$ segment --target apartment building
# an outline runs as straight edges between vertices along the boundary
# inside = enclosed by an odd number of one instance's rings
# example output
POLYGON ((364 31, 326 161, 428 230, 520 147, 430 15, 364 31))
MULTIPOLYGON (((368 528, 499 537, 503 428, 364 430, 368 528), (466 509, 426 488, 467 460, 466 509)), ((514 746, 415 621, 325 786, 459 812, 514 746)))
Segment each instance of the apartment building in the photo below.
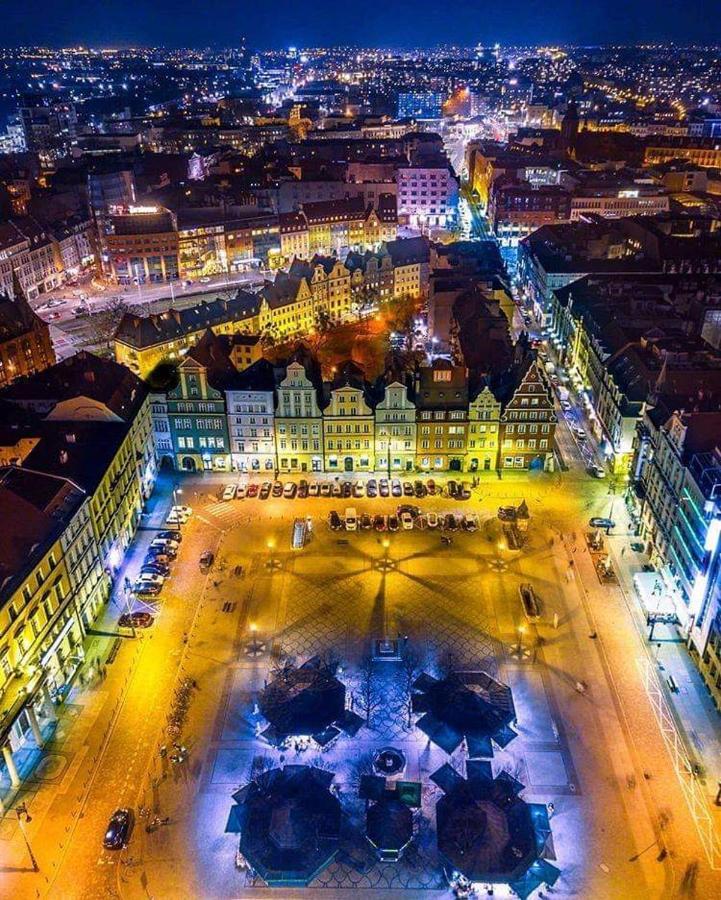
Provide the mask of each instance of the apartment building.
POLYGON ((319 401, 322 389, 318 367, 309 355, 300 352, 287 364, 285 376, 278 385, 275 420, 277 467, 282 472, 324 472, 323 427, 323 416, 319 401))
POLYGON ((416 448, 416 467, 421 471, 462 471, 464 467, 468 421, 468 372, 463 366, 455 366, 446 359, 437 359, 431 366, 421 368, 415 380, 414 391, 417 411, 416 448))
POLYGON ((335 377, 327 389, 328 401, 323 413, 325 469, 329 472, 372 472, 375 468, 375 428, 372 396, 361 369, 352 363, 348 362, 339 367, 335 377))

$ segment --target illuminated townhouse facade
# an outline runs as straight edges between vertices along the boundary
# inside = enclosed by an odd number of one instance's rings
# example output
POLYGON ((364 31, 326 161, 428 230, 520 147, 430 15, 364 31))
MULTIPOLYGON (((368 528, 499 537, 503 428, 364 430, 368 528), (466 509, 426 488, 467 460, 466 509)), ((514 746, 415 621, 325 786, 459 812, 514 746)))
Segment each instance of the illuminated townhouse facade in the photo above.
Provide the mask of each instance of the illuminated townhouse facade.
POLYGON ((468 411, 467 441, 465 467, 468 472, 492 471, 498 467, 500 443, 500 429, 501 405, 488 386, 484 386, 474 399, 470 401, 468 411))
POLYGON ((374 413, 369 389, 363 378, 363 372, 352 363, 346 363, 341 366, 335 378, 328 386, 328 403, 323 413, 325 466, 327 472, 372 472, 375 468, 374 446, 375 440, 374 413))
POLYGON ((48 325, 34 312, 25 298, 16 276, 14 299, 0 294, 0 388, 4 387, 19 377, 29 375, 49 367, 55 362, 55 356, 50 337, 48 325))
POLYGON ((232 468, 241 472, 271 472, 276 469, 275 422, 275 381, 273 365, 262 358, 243 371, 232 374, 225 384, 225 393, 232 468))
POLYGON ((409 395, 408 386, 401 381, 389 376, 386 383, 382 399, 375 405, 375 466, 378 471, 394 474, 413 471, 415 467, 416 445, 416 407, 409 395))
POLYGON ((446 359, 437 359, 431 366, 421 368, 416 378, 414 392, 417 409, 416 466, 419 471, 462 471, 464 467, 468 421, 468 385, 467 370, 462 366, 455 366, 446 359))
POLYGON ((307 359, 305 364, 299 359, 292 359, 287 366, 285 376, 277 386, 277 404, 275 416, 275 430, 277 465, 280 472, 320 472, 324 470, 323 429, 323 417, 319 402, 318 372, 312 360, 307 359))

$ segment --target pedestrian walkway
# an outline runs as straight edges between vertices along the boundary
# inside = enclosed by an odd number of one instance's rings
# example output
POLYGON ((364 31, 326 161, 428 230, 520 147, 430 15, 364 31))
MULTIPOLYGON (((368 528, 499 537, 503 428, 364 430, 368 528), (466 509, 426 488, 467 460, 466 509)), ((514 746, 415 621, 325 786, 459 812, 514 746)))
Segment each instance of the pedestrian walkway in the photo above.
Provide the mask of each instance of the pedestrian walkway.
MULTIPOLYGON (((677 628, 657 627, 651 656, 657 661, 661 683, 667 688, 667 678, 671 675, 678 688, 677 693, 665 689, 666 700, 675 714, 677 724, 684 738, 689 757, 699 764, 710 798, 715 799, 721 778, 721 718, 688 651, 686 643, 677 628)), ((615 515, 618 528, 607 540, 620 585, 639 622, 645 615, 634 581, 634 577, 641 569, 628 549, 633 526, 625 509, 617 508, 615 515)))

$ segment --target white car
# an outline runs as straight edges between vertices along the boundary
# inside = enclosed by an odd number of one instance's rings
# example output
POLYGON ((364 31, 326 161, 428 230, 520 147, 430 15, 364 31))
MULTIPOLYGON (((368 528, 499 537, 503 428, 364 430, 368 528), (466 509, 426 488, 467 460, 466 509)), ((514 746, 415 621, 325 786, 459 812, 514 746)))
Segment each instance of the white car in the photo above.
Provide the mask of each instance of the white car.
POLYGON ((591 464, 588 469, 589 473, 596 478, 602 479, 606 477, 606 471, 600 466, 596 464, 591 464))
POLYGON ((244 499, 247 495, 247 484, 238 484, 236 488, 236 499, 244 499))
POLYGON ((434 512, 428 512, 426 515, 426 524, 429 529, 434 529, 439 527, 439 520, 438 515, 434 512))
POLYGON ((236 495, 236 484, 230 484, 225 487, 223 492, 222 499, 224 501, 229 501, 233 499, 236 495))
POLYGON ((164 575, 145 572, 139 575, 136 584, 143 582, 153 585, 160 586, 164 583, 165 579, 164 575))
POLYGON ((153 548, 170 549, 170 551, 177 554, 179 546, 178 542, 170 539, 162 538, 155 538, 150 542, 150 547, 153 548))
POLYGON ((401 525, 404 530, 413 530, 413 516, 408 512, 402 512, 400 516, 400 521, 401 525))
POLYGON ((172 507, 166 520, 166 524, 185 524, 192 514, 192 508, 185 506, 178 505, 172 507))

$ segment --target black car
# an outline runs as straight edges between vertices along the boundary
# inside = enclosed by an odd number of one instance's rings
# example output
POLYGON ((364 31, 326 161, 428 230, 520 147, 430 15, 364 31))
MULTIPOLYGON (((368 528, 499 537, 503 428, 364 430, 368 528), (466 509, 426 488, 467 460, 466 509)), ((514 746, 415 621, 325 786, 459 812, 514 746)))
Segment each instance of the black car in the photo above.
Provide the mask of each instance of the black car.
POLYGON ((615 528, 615 522, 609 518, 605 517, 592 517, 589 521, 589 527, 595 528, 606 529, 607 532, 614 528, 615 528))
POLYGON ((329 513, 328 525, 330 529, 336 531, 342 529, 342 522, 337 512, 334 510, 329 513))
POLYGON ((121 615, 118 623, 120 627, 139 628, 149 628, 154 622, 153 616, 146 612, 134 612, 121 615))
POLYGON ((360 528, 363 530, 367 530, 372 528, 373 523, 370 515, 366 514, 362 514, 360 518, 360 528))
POLYGON ((399 531, 400 523, 398 517, 394 515, 388 515, 388 531, 399 531))
POLYGON ((380 514, 376 514, 373 519, 373 527, 375 531, 381 532, 386 530, 387 526, 387 521, 386 516, 380 514))
POLYGON ((141 576, 143 574, 156 574, 164 577, 168 577, 170 573, 170 569, 169 565, 153 560, 155 561, 146 563, 140 569, 141 576))
POLYGON ((345 481, 342 484, 342 497, 347 498, 351 497, 353 491, 353 487, 351 482, 345 481))
POLYGON ((409 504, 402 504, 397 507, 397 515, 399 516, 403 513, 408 513, 414 518, 420 515, 421 511, 419 507, 409 504))
POLYGON ((174 541, 180 543, 182 540, 182 533, 178 530, 166 530, 158 532, 156 537, 161 539, 174 541))
POLYGON ((458 530, 458 522, 455 516, 449 513, 444 518, 443 525, 445 529, 452 531, 458 530))
POLYGON ((113 850, 119 850, 127 847, 133 827, 134 821, 134 816, 132 810, 128 808, 120 808, 114 812, 109 821, 103 841, 103 845, 106 849, 113 850))
POLYGON ((304 479, 299 482, 297 495, 299 499, 304 499, 308 497, 308 482, 304 479))
POLYGON ((259 499, 266 499, 270 496, 272 486, 270 482, 264 482, 261 486, 259 494, 259 499))
POLYGON ((213 564, 214 560, 214 554, 212 550, 207 550, 200 554, 199 564, 201 571, 206 572, 210 569, 213 564))
POLYGON ((447 484, 447 489, 449 497, 455 497, 458 490, 458 486, 457 482, 453 480, 449 480, 447 484))
POLYGON ((162 565, 169 568, 170 564, 172 561, 171 557, 165 553, 159 548, 153 548, 147 552, 143 565, 162 565))
POLYGON ((423 482, 417 480, 414 484, 414 491, 416 498, 421 498, 425 496, 428 492, 426 487, 423 482))

